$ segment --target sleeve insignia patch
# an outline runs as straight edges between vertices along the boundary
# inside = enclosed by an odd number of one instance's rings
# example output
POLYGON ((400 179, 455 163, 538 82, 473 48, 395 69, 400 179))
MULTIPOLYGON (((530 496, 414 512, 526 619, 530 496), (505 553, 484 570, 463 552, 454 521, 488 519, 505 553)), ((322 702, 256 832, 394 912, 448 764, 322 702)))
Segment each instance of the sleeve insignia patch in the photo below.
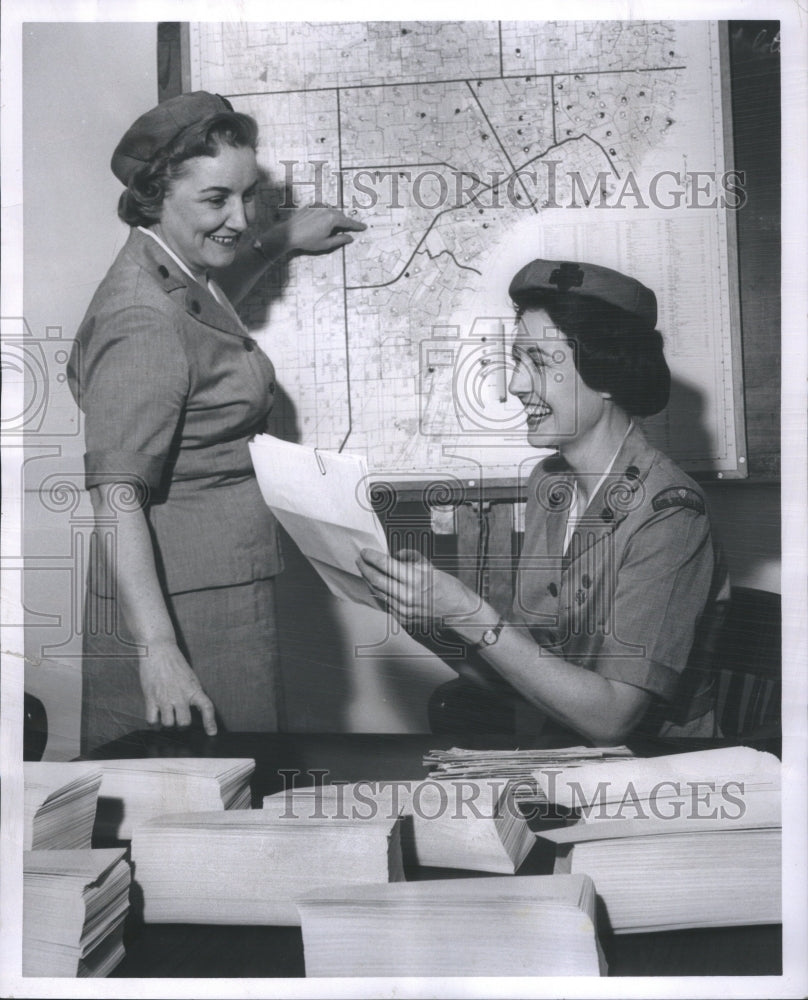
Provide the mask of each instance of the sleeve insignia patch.
POLYGON ((670 487, 658 493, 652 500, 653 511, 658 511, 674 507, 683 507, 691 509, 701 514, 705 514, 705 506, 703 498, 693 489, 686 487, 670 487))

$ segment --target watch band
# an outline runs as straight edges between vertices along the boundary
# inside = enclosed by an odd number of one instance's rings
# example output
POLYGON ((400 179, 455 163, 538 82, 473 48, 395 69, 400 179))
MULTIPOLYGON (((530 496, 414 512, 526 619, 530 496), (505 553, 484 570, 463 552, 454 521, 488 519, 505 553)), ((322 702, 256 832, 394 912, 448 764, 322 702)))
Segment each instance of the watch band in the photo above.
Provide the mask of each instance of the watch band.
POLYGON ((496 625, 492 628, 488 628, 484 630, 480 639, 471 647, 476 650, 488 648, 496 644, 506 623, 504 618, 500 617, 496 625))

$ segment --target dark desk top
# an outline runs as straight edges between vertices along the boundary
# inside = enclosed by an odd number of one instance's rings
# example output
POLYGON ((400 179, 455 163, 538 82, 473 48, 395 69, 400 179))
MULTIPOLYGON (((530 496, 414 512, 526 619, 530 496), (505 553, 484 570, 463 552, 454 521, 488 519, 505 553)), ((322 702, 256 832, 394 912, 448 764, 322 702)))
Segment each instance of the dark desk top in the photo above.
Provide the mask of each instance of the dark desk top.
MULTIPOLYGON (((287 787, 339 781, 373 781, 427 777, 421 758, 428 750, 456 746, 481 749, 546 748, 548 743, 497 735, 365 734, 223 734, 209 738, 201 731, 140 731, 100 748, 90 756, 95 759, 196 756, 253 758, 257 763, 252 782, 253 806, 260 807, 263 796, 287 787)), ((126 930, 126 959, 114 970, 113 977, 288 978, 304 976, 302 937, 298 927, 143 924, 131 919, 126 930)), ((601 937, 611 976, 754 975, 781 975, 781 926, 752 926, 609 936, 601 937)), ((550 874, 553 861, 552 844, 539 840, 520 870, 520 874, 550 874)), ((632 750, 645 755, 702 749, 704 741, 657 741, 632 743, 632 750)), ((422 868, 407 873, 408 878, 485 877, 484 873, 422 868)), ((771 743, 763 749, 778 750, 771 743)))

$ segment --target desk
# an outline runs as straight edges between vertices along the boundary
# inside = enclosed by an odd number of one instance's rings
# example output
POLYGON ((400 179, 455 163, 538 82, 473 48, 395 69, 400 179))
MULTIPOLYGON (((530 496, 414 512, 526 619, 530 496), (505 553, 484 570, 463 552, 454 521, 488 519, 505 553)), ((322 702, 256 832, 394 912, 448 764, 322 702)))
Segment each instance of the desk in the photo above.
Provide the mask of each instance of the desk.
MULTIPOLYGON (((253 806, 260 808, 263 796, 291 786, 293 772, 296 786, 323 782, 423 778, 427 773, 420 760, 428 749, 458 746, 493 749, 547 746, 505 736, 405 734, 224 734, 209 738, 199 731, 145 732, 129 735, 94 752, 93 759, 187 756, 248 757, 257 761, 252 783, 253 806)), ((302 939, 299 927, 142 924, 130 919, 126 936, 127 957, 113 973, 113 977, 292 978, 304 976, 302 939)), ((698 929, 659 933, 600 936, 611 976, 781 975, 781 926, 768 926, 698 929)), ((519 874, 550 874, 554 853, 549 842, 538 841, 519 874)), ((703 741, 631 744, 635 751, 650 754, 703 748, 703 741)), ((407 873, 408 878, 486 876, 478 872, 421 868, 407 873)))

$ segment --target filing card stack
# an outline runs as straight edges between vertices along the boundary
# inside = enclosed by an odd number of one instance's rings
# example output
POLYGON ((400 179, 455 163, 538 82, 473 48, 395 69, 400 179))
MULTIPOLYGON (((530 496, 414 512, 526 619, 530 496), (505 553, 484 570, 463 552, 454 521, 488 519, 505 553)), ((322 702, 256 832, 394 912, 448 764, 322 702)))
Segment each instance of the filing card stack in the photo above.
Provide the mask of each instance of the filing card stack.
POLYGON ((401 839, 404 864, 477 870, 514 875, 535 843, 535 837, 511 796, 508 782, 502 779, 454 779, 447 781, 384 781, 294 789, 264 798, 264 810, 293 812, 300 817, 347 816, 360 820, 376 816, 401 817, 401 839))
POLYGON ((299 916, 294 900, 305 891, 330 885, 393 881, 403 879, 398 820, 380 817, 367 821, 328 818, 320 820, 275 816, 262 809, 165 815, 145 822, 133 830, 132 851, 136 881, 142 891, 145 922, 299 925, 299 916))
POLYGON ((122 937, 124 921, 128 912, 131 872, 122 849, 89 850, 42 850, 25 853, 23 865, 23 974, 29 976, 107 976, 124 956, 122 937))
POLYGON ((307 976, 560 976, 605 974, 605 965, 595 931, 595 892, 591 880, 585 876, 542 876, 475 878, 332 888, 309 893, 299 901, 307 976))
POLYGON ((100 790, 95 831, 96 836, 103 839, 130 840, 134 826, 161 814, 173 812, 249 809, 251 804, 250 779, 256 763, 249 759, 203 758, 149 758, 126 760, 106 760, 98 764, 104 772, 100 790))
POLYGON ((578 811, 578 819, 567 826, 539 834, 556 844, 556 873, 585 873, 593 879, 611 929, 618 933, 732 925, 776 923, 781 920, 781 833, 779 761, 771 755, 746 748, 731 748, 638 761, 628 768, 621 764, 589 774, 582 767, 574 774, 536 775, 551 801, 578 811))
POLYGON ((543 796, 538 795, 534 774, 537 769, 556 768, 568 768, 634 758, 632 751, 627 746, 601 747, 574 746, 549 750, 531 749, 501 750, 456 748, 431 750, 423 758, 424 765, 431 767, 429 778, 436 780, 505 778, 512 783, 513 793, 517 799, 535 800, 543 796))
POLYGON ((80 763, 26 762, 24 766, 24 850, 90 849, 97 800, 102 779, 100 766, 80 763))

